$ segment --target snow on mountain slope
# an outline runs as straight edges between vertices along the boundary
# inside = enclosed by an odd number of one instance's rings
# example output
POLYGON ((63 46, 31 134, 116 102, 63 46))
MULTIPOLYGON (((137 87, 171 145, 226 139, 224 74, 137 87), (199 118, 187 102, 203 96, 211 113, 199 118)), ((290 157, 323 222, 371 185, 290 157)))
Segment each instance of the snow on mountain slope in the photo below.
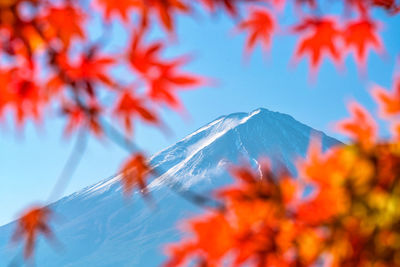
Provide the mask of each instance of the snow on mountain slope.
MULTIPOLYGON (((340 142, 295 120, 291 116, 263 109, 259 109, 250 113, 237 113, 221 117, 191 134, 177 143, 154 155, 151 160, 160 176, 151 183, 152 196, 158 205, 154 208, 149 207, 135 194, 131 201, 124 200, 118 176, 107 179, 62 199, 51 205, 57 214, 54 229, 57 239, 54 246, 40 241, 35 260, 37 266, 157 266, 163 261, 162 245, 176 240, 180 237, 176 227, 177 221, 184 217, 190 216, 198 212, 199 208, 187 202, 169 190, 168 185, 178 182, 180 186, 201 192, 229 181, 226 169, 228 163, 235 163, 244 158, 256 165, 259 156, 269 156, 273 163, 285 164, 294 173, 293 159, 299 156, 304 156, 311 136, 318 135, 322 137, 323 147, 327 148, 340 142)), ((20 250, 9 246, 8 242, 15 225, 11 223, 0 228, 0 266, 7 266, 20 250)))

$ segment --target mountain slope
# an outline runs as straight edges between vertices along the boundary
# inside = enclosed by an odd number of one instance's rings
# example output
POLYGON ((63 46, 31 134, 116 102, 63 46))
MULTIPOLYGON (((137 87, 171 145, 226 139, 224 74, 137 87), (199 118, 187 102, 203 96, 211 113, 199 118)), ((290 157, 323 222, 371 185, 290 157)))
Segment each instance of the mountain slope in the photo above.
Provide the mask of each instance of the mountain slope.
MULTIPOLYGON (((340 142, 295 120, 291 116, 263 109, 259 109, 250 113, 237 113, 221 117, 191 134, 174 145, 154 155, 151 160, 160 176, 151 183, 152 196, 158 205, 154 208, 149 207, 135 194, 132 201, 124 200, 118 176, 107 179, 53 203, 52 208, 56 211, 58 220, 54 226, 58 242, 55 246, 50 246, 46 243, 40 242, 35 260, 38 266, 157 266, 163 261, 162 244, 179 239, 176 223, 179 219, 195 214, 199 208, 181 198, 168 189, 169 185, 173 184, 201 192, 230 181, 225 171, 228 163, 235 163, 245 158, 256 166, 259 156, 269 156, 275 164, 284 164, 294 173, 293 159, 306 153, 310 136, 317 135, 322 137, 323 148, 327 148, 340 142)), ((8 241, 15 225, 11 223, 0 228, 0 266, 7 266, 19 250, 8 247, 8 241)))

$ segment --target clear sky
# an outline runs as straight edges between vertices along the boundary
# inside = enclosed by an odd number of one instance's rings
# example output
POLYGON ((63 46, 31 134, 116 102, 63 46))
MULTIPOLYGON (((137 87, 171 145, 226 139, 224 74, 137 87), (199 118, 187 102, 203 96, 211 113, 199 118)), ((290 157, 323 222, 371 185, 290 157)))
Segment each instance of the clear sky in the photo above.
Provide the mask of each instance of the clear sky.
MULTIPOLYGON (((205 16, 200 15, 195 18, 180 18, 177 23, 178 39, 169 51, 170 55, 192 52, 196 57, 186 69, 218 80, 216 85, 180 93, 188 114, 187 118, 168 111, 163 112, 163 118, 173 132, 168 137, 156 129, 138 126, 135 133, 135 141, 150 154, 168 146, 205 124, 222 115, 240 111, 249 112, 260 107, 289 114, 298 120, 314 128, 325 131, 329 135, 340 138, 333 130, 333 123, 347 116, 346 101, 355 98, 373 112, 377 109, 368 92, 374 82, 390 88, 396 63, 397 53, 400 49, 400 16, 389 18, 377 14, 384 18, 386 25, 382 30, 386 53, 383 57, 373 54, 368 59, 368 76, 363 78, 358 73, 353 60, 348 58, 345 64, 345 70, 339 72, 330 61, 323 63, 316 82, 309 83, 308 64, 305 59, 296 67, 289 66, 297 39, 292 36, 281 33, 274 38, 271 50, 267 57, 263 57, 260 49, 256 49, 246 64, 243 59, 244 35, 234 35, 232 20, 224 16, 216 16, 211 19, 205 16)), ((69 154, 74 140, 66 140, 62 138, 63 120, 49 117, 39 129, 29 122, 23 133, 17 134, 11 124, 0 125, 0 225, 10 221, 27 205, 46 200, 69 154)), ((90 139, 87 149, 82 160, 65 193, 71 193, 114 174, 127 154, 110 142, 90 139)), ((114 27, 115 38, 111 43, 117 48, 124 38, 124 34, 114 27)))

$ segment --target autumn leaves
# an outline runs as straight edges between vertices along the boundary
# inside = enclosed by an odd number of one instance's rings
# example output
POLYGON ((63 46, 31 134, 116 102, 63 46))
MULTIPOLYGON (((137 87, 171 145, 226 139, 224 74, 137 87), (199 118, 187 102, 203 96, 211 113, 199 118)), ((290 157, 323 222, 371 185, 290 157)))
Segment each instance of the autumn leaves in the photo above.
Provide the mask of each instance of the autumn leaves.
MULTIPOLYGON (((166 252, 170 257, 164 266, 214 266, 314 266, 318 264, 325 266, 400 266, 400 236, 399 232, 400 212, 398 208, 400 201, 400 152, 398 139, 379 141, 376 136, 376 125, 372 117, 358 103, 350 106, 352 118, 339 123, 338 128, 352 138, 353 143, 335 147, 324 153, 319 140, 312 140, 306 158, 297 161, 297 176, 293 177, 284 170, 273 173, 266 162, 260 161, 258 171, 246 166, 232 167, 231 172, 236 184, 216 190, 215 195, 225 206, 224 210, 207 212, 194 218, 185 220, 184 237, 180 242, 167 246, 166 252)), ((382 110, 388 108, 387 103, 397 102, 398 95, 380 91, 384 98, 377 98, 382 110)))
MULTIPOLYGON (((309 58, 312 74, 317 71, 326 56, 339 66, 347 55, 351 53, 361 69, 366 66, 369 50, 384 52, 384 45, 379 35, 380 23, 373 15, 373 10, 382 9, 392 15, 398 13, 400 5, 394 0, 341 0, 343 15, 324 13, 321 3, 330 1, 300 0, 289 1, 281 0, 99 0, 83 4, 75 0, 46 1, 42 0, 7 0, 0 3, 0 120, 12 113, 16 125, 22 127, 30 118, 40 123, 54 108, 66 119, 65 134, 71 135, 77 132, 89 133, 102 140, 106 137, 126 148, 130 155, 121 168, 121 183, 127 197, 137 188, 146 196, 148 192, 146 185, 153 170, 143 155, 130 139, 136 121, 141 120, 153 126, 161 126, 160 109, 166 107, 179 111, 183 108, 178 95, 179 90, 193 89, 208 84, 205 78, 182 70, 189 61, 187 56, 165 58, 164 53, 170 43, 166 37, 156 41, 150 38, 152 27, 159 24, 168 36, 176 34, 176 19, 179 15, 192 16, 199 8, 207 14, 219 12, 228 14, 236 24, 237 30, 246 34, 245 52, 251 53, 258 43, 267 51, 281 24, 280 18, 285 7, 295 7, 294 24, 288 27, 290 33, 298 36, 293 59, 309 58), (107 49, 106 43, 112 23, 122 23, 127 40, 118 51, 107 49), (94 41, 87 23, 100 19, 101 39, 94 41), (111 73, 121 66, 131 79, 124 79, 111 73)), ((393 207, 398 205, 398 143, 400 135, 400 122, 396 119, 400 112, 400 83, 398 80, 392 93, 378 87, 372 91, 381 108, 381 115, 391 121, 394 139, 387 143, 378 142, 375 122, 365 109, 355 103, 350 105, 351 118, 340 123, 339 128, 353 139, 354 144, 338 148, 326 155, 314 143, 310 148, 308 160, 299 165, 300 179, 294 180, 285 172, 273 174, 265 163, 260 174, 246 166, 234 168, 231 175, 237 180, 236 185, 218 190, 217 199, 225 204, 225 212, 212 213, 190 220, 188 224, 193 237, 169 247, 170 260, 166 266, 176 266, 188 259, 195 260, 201 266, 217 266, 227 256, 234 266, 249 263, 258 266, 310 266, 326 253, 331 256, 331 266, 368 266, 376 263, 380 266, 400 265, 398 251, 398 213, 393 207), (306 184, 314 187, 313 193, 305 199, 299 197, 306 184)), ((52 212, 47 208, 35 207, 25 212, 19 220, 15 238, 26 242, 25 257, 32 255, 36 238, 41 234, 51 236, 48 221, 52 212)), ((210 200, 199 195, 182 195, 189 199, 210 200)))

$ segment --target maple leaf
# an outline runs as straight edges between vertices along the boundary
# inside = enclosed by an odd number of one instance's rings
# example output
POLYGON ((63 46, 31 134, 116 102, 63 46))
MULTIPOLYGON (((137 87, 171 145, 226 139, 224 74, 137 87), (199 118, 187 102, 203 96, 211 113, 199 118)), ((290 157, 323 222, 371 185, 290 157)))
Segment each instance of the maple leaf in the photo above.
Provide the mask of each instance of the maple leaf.
POLYGON ((116 15, 120 17, 124 22, 128 22, 129 20, 129 11, 136 8, 140 7, 141 1, 142 0, 120 0, 116 1, 112 0, 97 0, 97 5, 98 5, 103 9, 104 13, 104 17, 106 21, 110 21, 112 16, 116 15))
POLYGON ((149 88, 148 92, 151 99, 157 102, 164 102, 171 107, 177 109, 181 107, 180 103, 175 95, 174 96, 173 90, 178 87, 181 88, 187 88, 196 87, 204 83, 203 79, 197 76, 184 73, 180 73, 176 70, 188 61, 188 57, 183 56, 173 60, 162 60, 160 54, 164 48, 164 44, 161 42, 154 42, 146 46, 142 44, 143 32, 137 32, 134 35, 128 55, 129 62, 133 69, 139 73, 145 80, 148 84, 149 88))
POLYGON ((140 153, 136 153, 131 156, 123 165, 121 169, 121 182, 123 186, 125 195, 128 196, 131 194, 134 187, 139 187, 140 191, 143 196, 148 196, 148 191, 146 183, 148 178, 153 171, 153 169, 148 163, 145 156, 140 153))
POLYGON ((270 167, 270 162, 266 159, 262 159, 259 161, 261 173, 256 172, 249 166, 232 167, 230 170, 231 176, 235 178, 239 183, 231 187, 227 187, 224 189, 218 191, 218 196, 222 196, 224 198, 235 199, 239 200, 243 199, 252 200, 250 199, 276 198, 277 201, 287 204, 294 199, 297 189, 296 185, 291 181, 293 180, 287 170, 283 168, 273 173, 270 167), (275 179, 279 180, 279 182, 275 182, 275 179))
POLYGON ((51 40, 57 37, 63 43, 65 47, 69 47, 69 46, 74 37, 85 38, 85 35, 82 26, 85 16, 77 9, 70 5, 62 7, 52 7, 47 10, 47 14, 40 19, 44 22, 43 32, 47 39, 51 40), (65 22, 68 21, 68 23, 65 22))
POLYGON ((20 241, 21 239, 25 239, 25 243, 24 258, 30 258, 34 250, 35 243, 39 235, 42 234, 48 238, 52 238, 52 233, 48 222, 52 214, 51 210, 46 207, 33 207, 23 213, 23 214, 17 221, 17 227, 12 237, 13 242, 20 241))
POLYGON ((377 31, 377 26, 373 21, 366 19, 362 19, 360 20, 352 21, 348 23, 345 27, 344 34, 344 39, 346 47, 351 50, 353 47, 355 54, 356 61, 360 65, 365 65, 369 48, 373 48, 378 52, 382 50, 382 44, 379 36, 376 31, 377 31))
POLYGON ((116 115, 122 118, 124 122, 124 127, 128 134, 132 134, 132 120, 134 116, 138 116, 147 122, 155 124, 158 123, 158 119, 154 113, 144 106, 144 99, 140 99, 136 97, 130 92, 126 89, 121 95, 116 107, 114 111, 116 115))
POLYGON ((80 55, 73 63, 66 53, 58 53, 53 56, 52 63, 56 68, 56 72, 47 82, 48 89, 50 96, 60 92, 60 90, 64 85, 68 85, 74 88, 74 94, 83 95, 82 93, 86 93, 90 97, 95 98, 97 89, 94 85, 98 84, 102 84, 107 86, 112 89, 115 85, 114 81, 110 77, 108 73, 109 68, 115 64, 116 62, 114 58, 110 56, 100 56, 96 47, 92 47, 80 55))
POLYGON ((351 102, 349 105, 349 109, 352 115, 352 119, 347 119, 340 122, 337 125, 338 130, 342 132, 347 134, 357 142, 364 148, 367 149, 372 146, 376 139, 376 124, 374 120, 367 110, 360 105, 356 102, 351 102))
MULTIPOLYGON (((2 113, 6 106, 8 105, 11 98, 11 95, 9 91, 7 86, 1 86, 0 89, 0 115, 2 115, 2 113)), ((0 83, 1 85, 5 85, 9 84, 10 80, 10 78, 9 71, 5 70, 0 70, 0 83)))
POLYGON ((341 51, 336 42, 342 37, 341 31, 337 27, 336 19, 332 18, 314 18, 313 17, 305 19, 293 29, 295 33, 299 33, 308 32, 308 34, 300 40, 297 46, 295 54, 296 60, 308 53, 310 57, 311 68, 315 71, 321 63, 324 54, 330 55, 335 62, 339 63, 341 60, 341 51))
POLYGON ((185 88, 183 89, 188 89, 199 86, 204 83, 203 78, 190 74, 177 72, 179 71, 176 69, 186 63, 186 57, 181 57, 183 58, 176 59, 168 63, 164 63, 160 65, 147 77, 149 85, 149 89, 148 93, 151 99, 156 102, 163 102, 172 108, 176 109, 180 109, 181 105, 179 99, 175 95, 175 90, 185 88))
POLYGON ((143 37, 144 31, 140 31, 138 32, 134 32, 129 51, 128 52, 128 59, 131 67, 143 75, 148 75, 154 67, 154 66, 158 66, 162 62, 160 58, 160 54, 164 48, 164 44, 161 42, 153 42, 147 46, 143 45, 143 37))
POLYGON ((115 59, 110 56, 98 56, 96 47, 94 47, 87 52, 81 55, 80 59, 76 65, 71 67, 68 73, 73 80, 83 80, 89 83, 94 82, 100 82, 110 87, 114 84, 112 80, 106 73, 109 67, 116 63, 115 59))
POLYGON ((400 141, 400 123, 394 123, 391 127, 391 132, 395 140, 400 141))
POLYGON ((233 241, 232 230, 231 226, 229 222, 223 215, 218 213, 210 215, 210 217, 194 219, 189 223, 191 229, 196 235, 196 247, 202 251, 207 254, 208 258, 212 261, 217 261, 222 258, 225 254, 231 247, 233 241))
POLYGON ((235 5, 237 5, 239 1, 235 0, 202 0, 202 2, 206 8, 207 8, 212 12, 214 12, 216 10, 217 6, 222 6, 229 14, 233 16, 237 16, 238 14, 238 7, 235 5))
POLYGON ((195 248, 194 246, 191 242, 187 242, 183 243, 184 242, 181 243, 173 244, 166 246, 165 251, 164 249, 165 253, 169 256, 169 260, 165 263, 162 265, 165 267, 170 267, 181 266, 189 255, 195 248))
POLYGON ((100 122, 100 117, 102 110, 101 106, 93 99, 86 106, 68 101, 64 100, 63 101, 61 109, 62 109, 62 115, 67 116, 67 124, 63 133, 67 136, 71 135, 74 131, 80 128, 85 128, 89 130, 98 137, 101 137, 103 134, 103 129, 100 122))
POLYGON ((31 115, 34 119, 38 120, 40 115, 39 111, 43 103, 39 89, 39 87, 31 80, 26 79, 22 79, 14 82, 13 90, 15 90, 13 96, 14 94, 13 100, 11 103, 14 107, 16 111, 16 119, 18 124, 23 124, 25 118, 31 115))
POLYGON ((234 243, 233 229, 228 221, 223 214, 215 213, 209 215, 190 219, 187 223, 190 232, 194 234, 194 239, 175 244, 166 248, 166 252, 170 255, 170 260, 163 266, 166 267, 180 266, 189 256, 199 255, 203 256, 200 262, 199 266, 220 266, 217 264, 222 258, 232 247, 233 241, 234 243))
POLYGON ((242 31, 248 31, 249 35, 247 39, 246 48, 248 53, 252 51, 258 40, 266 51, 269 47, 272 33, 275 27, 275 22, 272 16, 267 10, 263 9, 255 9, 250 12, 249 19, 241 22, 238 26, 238 29, 242 31))
MULTIPOLYGON (((330 220, 334 217, 344 213, 347 207, 348 201, 345 190, 339 187, 334 187, 332 186, 328 187, 324 186, 318 188, 318 192, 310 199, 302 203, 297 207, 296 214, 299 220, 308 224, 313 225, 318 225, 326 222, 330 220)), ((320 179, 323 180, 322 176, 320 179)))
POLYGON ((396 2, 395 0, 372 0, 372 3, 377 6, 381 6, 387 8, 389 8, 393 6, 396 2))
POLYGON ((306 160, 299 160, 296 164, 301 176, 323 184, 323 182, 330 183, 330 179, 325 179, 325 173, 327 165, 326 157, 322 152, 322 146, 320 138, 312 138, 307 151, 306 160))
POLYGON ((36 120, 40 120, 40 112, 46 103, 47 101, 41 92, 41 88, 34 82, 34 76, 30 70, 21 68, 12 68, 10 69, 0 70, 0 81, 3 86, 2 93, 0 100, 0 110, 9 107, 15 111, 15 118, 17 125, 21 126, 25 122, 26 118, 31 117, 36 120))
POLYGON ((400 77, 399 77, 395 80, 393 88, 391 93, 389 92, 385 89, 379 86, 375 86, 372 92, 372 94, 379 105, 380 112, 383 117, 393 116, 394 115, 398 115, 400 112, 400 77))
POLYGON ((191 10, 190 6, 181 0, 141 0, 141 5, 140 10, 142 18, 142 27, 148 28, 149 22, 149 15, 152 13, 156 13, 161 23, 167 31, 172 32, 174 29, 174 23, 173 19, 175 15, 174 12, 189 13, 191 10))

